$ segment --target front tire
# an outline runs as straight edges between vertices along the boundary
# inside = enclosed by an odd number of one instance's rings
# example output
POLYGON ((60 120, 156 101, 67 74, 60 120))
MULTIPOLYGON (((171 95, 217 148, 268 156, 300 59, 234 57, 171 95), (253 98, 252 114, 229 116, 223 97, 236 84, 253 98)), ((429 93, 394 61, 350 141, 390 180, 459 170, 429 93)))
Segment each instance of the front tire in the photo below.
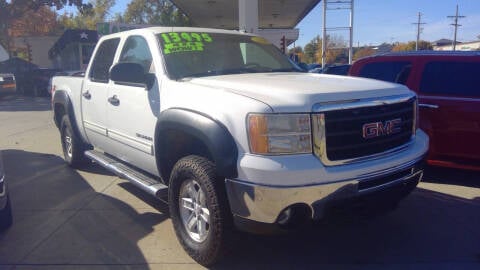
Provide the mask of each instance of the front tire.
POLYGON ((60 128, 62 148, 64 155, 64 159, 71 167, 75 168, 79 168, 89 163, 91 161, 85 157, 84 153, 88 148, 78 137, 73 130, 70 120, 68 115, 63 115, 60 128))
POLYGON ((185 250, 195 261, 204 266, 211 266, 221 258, 231 239, 232 227, 231 214, 225 190, 224 180, 216 175, 214 163, 205 158, 198 156, 188 156, 179 160, 175 165, 172 172, 169 184, 169 203, 170 213, 175 232, 179 241, 185 250))

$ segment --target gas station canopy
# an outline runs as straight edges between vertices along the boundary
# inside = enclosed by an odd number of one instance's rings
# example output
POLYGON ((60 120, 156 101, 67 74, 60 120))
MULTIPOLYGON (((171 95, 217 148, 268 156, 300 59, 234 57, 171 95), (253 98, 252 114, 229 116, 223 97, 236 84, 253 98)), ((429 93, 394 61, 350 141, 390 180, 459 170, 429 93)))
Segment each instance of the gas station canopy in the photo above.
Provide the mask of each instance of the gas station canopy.
MULTIPOLYGON (((230 29, 239 29, 239 0, 171 0, 175 5, 187 15, 195 26, 204 27, 230 29)), ((258 0, 258 28, 263 29, 292 29, 322 0, 258 0)))

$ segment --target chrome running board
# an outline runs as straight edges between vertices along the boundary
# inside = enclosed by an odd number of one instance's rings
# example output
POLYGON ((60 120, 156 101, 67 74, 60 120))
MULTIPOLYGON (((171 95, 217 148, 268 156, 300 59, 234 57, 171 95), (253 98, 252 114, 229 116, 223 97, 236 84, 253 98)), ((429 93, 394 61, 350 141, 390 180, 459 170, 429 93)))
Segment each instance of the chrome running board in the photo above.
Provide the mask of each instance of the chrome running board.
POLYGON ((91 159, 96 162, 103 167, 110 171, 114 173, 121 178, 126 179, 139 188, 159 198, 166 198, 168 195, 168 186, 160 182, 156 179, 143 173, 131 166, 119 160, 113 158, 101 152, 93 150, 88 150, 90 151, 85 151, 85 156, 91 159))

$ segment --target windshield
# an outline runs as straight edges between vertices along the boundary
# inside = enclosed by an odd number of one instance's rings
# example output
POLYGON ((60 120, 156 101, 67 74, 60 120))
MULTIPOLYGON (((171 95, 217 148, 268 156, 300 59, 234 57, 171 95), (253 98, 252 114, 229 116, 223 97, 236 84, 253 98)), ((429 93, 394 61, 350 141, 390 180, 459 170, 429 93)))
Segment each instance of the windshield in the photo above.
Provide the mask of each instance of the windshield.
POLYGON ((181 79, 185 78, 244 73, 271 72, 300 72, 300 70, 284 55, 273 45, 265 39, 261 37, 242 35, 210 33, 192 32, 170 32, 157 35, 159 40, 166 64, 167 72, 172 79, 181 79))

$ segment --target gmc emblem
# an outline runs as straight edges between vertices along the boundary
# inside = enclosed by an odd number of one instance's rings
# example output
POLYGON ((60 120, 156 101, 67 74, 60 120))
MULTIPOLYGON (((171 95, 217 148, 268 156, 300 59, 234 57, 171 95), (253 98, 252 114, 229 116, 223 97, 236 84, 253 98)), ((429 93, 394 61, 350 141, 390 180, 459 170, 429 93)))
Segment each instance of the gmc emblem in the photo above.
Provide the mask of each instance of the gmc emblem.
POLYGON ((382 122, 368 123, 363 125, 362 130, 363 138, 368 139, 374 138, 378 137, 397 133, 401 132, 401 128, 402 120, 399 118, 391 120, 389 120, 382 122))

